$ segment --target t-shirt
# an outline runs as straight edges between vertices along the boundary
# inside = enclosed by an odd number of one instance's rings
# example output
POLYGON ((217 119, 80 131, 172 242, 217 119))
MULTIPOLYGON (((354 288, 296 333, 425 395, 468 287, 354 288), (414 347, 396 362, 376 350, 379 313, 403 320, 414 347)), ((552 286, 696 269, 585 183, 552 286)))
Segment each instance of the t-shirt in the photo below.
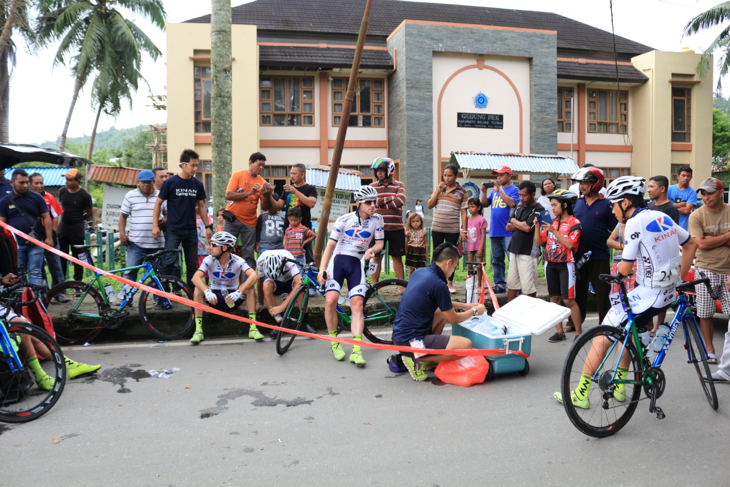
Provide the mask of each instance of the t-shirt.
POLYGON ((341 216, 336 221, 328 239, 338 242, 332 255, 349 255, 361 259, 369 247, 371 240, 384 240, 383 220, 381 215, 375 214, 364 220, 359 219, 358 210, 341 216))
MULTIPOLYGON (((264 263, 267 256, 274 254, 278 254, 288 259, 294 259, 294 256, 289 252, 282 249, 271 250, 261 254, 257 260, 256 264, 258 276, 263 279, 273 280, 265 274, 265 267, 264 263)), ((275 281, 284 282, 288 282, 300 273, 298 266, 295 263, 289 262, 284 263, 284 270, 280 277, 275 281)))
POLYGON ((536 257, 539 255, 534 243, 534 219, 538 213, 545 210, 539 203, 527 207, 519 203, 515 209, 512 217, 518 221, 527 223, 530 227, 530 231, 526 232, 519 230, 515 230, 512 234, 512 238, 508 247, 508 252, 520 255, 526 255, 536 257))
POLYGON ((3 178, 3 179, 0 183, 0 200, 6 196, 10 193, 14 191, 10 182, 7 178, 3 178))
POLYGON ((63 214, 59 220, 58 229, 58 237, 68 237, 83 240, 83 236, 85 231, 86 210, 93 207, 93 202, 89 193, 83 187, 73 193, 69 191, 66 187, 60 187, 58 194, 58 200, 63 209, 63 214))
MULTIPOLYGON (((311 212, 311 208, 300 202, 298 196, 295 194, 284 191, 279 198, 285 202, 285 209, 284 213, 286 214, 290 208, 299 207, 302 215, 302 224, 309 228, 312 228, 311 212)), ((315 186, 309 184, 305 184, 296 188, 301 194, 307 197, 313 197, 317 198, 318 194, 315 186)))
POLYGON ((417 230, 413 229, 405 228, 406 241, 406 245, 411 247, 426 248, 427 246, 428 233, 426 229, 422 228, 417 230))
MULTIPOLYGON (((261 198, 261 193, 257 193, 240 200, 229 202, 226 209, 235 215, 240 222, 251 227, 255 227, 257 222, 257 210, 258 202, 261 198)), ((261 176, 251 177, 247 169, 237 172, 232 175, 226 191, 235 192, 248 192, 252 190, 255 184, 262 186, 267 182, 261 176)))
POLYGON ((308 228, 301 224, 295 228, 290 226, 286 229, 284 237, 284 248, 290 252, 295 258, 304 255, 303 245, 303 241, 314 236, 314 233, 308 228))
MULTIPOLYGON (((51 193, 44 191, 43 193, 39 193, 43 198, 49 210, 49 213, 52 219, 55 219, 63 213, 63 209, 62 208, 56 199, 51 193)), ((1 200, 3 196, 0 195, 1 200)))
POLYGON ((400 230, 404 228, 402 214, 402 208, 405 204, 406 200, 406 191, 404 183, 390 178, 389 183, 384 185, 380 180, 369 184, 377 190, 378 195, 375 212, 383 217, 386 231, 400 230))
POLYGON ((267 211, 260 214, 257 219, 257 224, 256 237, 261 249, 265 250, 282 249, 285 228, 287 224, 285 213, 282 211, 272 214, 267 211))
MULTIPOLYGON (((685 202, 690 205, 697 206, 697 193, 693 188, 689 187, 681 190, 675 185, 670 185, 667 191, 667 196, 670 202, 677 203, 685 202)), ((689 215, 680 214, 679 219, 679 224, 683 229, 688 230, 689 220, 689 215)))
POLYGON ((649 209, 662 212, 669 216, 675 223, 679 224, 680 220, 680 213, 671 201, 668 202, 661 205, 656 205, 654 201, 650 201, 647 205, 649 209))
MULTIPOLYGON (((720 236, 730 232, 730 205, 723 203, 720 211, 714 212, 703 206, 692 213, 689 219, 689 232, 693 238, 699 238, 720 236)), ((696 251, 695 266, 720 274, 725 275, 730 274, 730 247, 724 245, 713 249, 696 251)))
MULTIPOLYGON (((617 242, 621 243, 624 242, 623 234, 620 223, 618 223, 615 228, 616 231, 617 229, 617 242)), ((622 249, 614 249, 614 251, 613 258, 614 262, 620 262, 622 257, 622 249)))
MULTIPOLYGON (((0 199, 0 217, 4 217, 9 225, 26 234, 30 234, 34 226, 36 230, 40 229, 41 224, 37 223, 39 218, 43 213, 47 213, 48 209, 43 197, 39 194, 29 190, 23 195, 18 195, 14 193, 6 195, 0 199), (17 208, 18 204, 22 206, 25 217, 21 215, 17 208), (17 200, 11 199, 11 196, 17 200), (31 225, 33 221, 35 225, 31 225)), ((19 244, 24 244, 27 240, 19 236, 16 236, 19 244)))
POLYGON ((433 214, 432 231, 447 233, 460 233, 461 229, 461 210, 468 208, 468 200, 469 196, 467 190, 458 184, 453 190, 449 191, 444 190, 439 193, 433 214))
POLYGON ((196 229, 196 221, 197 207, 198 201, 206 200, 206 193, 202 182, 198 179, 194 177, 187 179, 183 179, 178 175, 174 175, 164 181, 158 197, 167 201, 167 228, 196 229))
MULTIPOLYGON (((487 202, 491 208, 491 222, 490 237, 511 237, 513 233, 506 230, 506 226, 509 220, 511 211, 511 207, 504 202, 497 190, 492 190, 487 197, 487 202)), ((502 189, 508 196, 518 202, 519 200, 519 190, 514 184, 502 189)))
POLYGON ((466 240, 466 246, 465 251, 471 252, 476 251, 481 251, 483 248, 483 241, 484 229, 488 228, 488 223, 482 216, 478 215, 476 217, 468 219, 467 235, 466 240))
POLYGON ((541 236, 542 242, 546 243, 544 260, 547 262, 566 263, 574 263, 575 259, 574 255, 577 250, 582 231, 580 221, 572 215, 562 222, 557 217, 553 220, 552 224, 561 236, 566 237, 570 242, 574 249, 570 250, 564 246, 552 232, 542 231, 541 236))
POLYGON ((443 271, 433 262, 429 267, 418 269, 413 273, 403 294, 393 325, 393 340, 400 342, 408 342, 413 339, 422 339, 427 335, 432 334, 433 321, 436 310, 447 311, 453 309, 451 298, 443 271))
POLYGON ((223 269, 218 259, 210 255, 206 256, 197 270, 207 274, 210 281, 210 288, 218 290, 223 289, 230 290, 234 290, 238 288, 239 278, 241 274, 245 275, 251 269, 243 258, 230 252, 230 257, 229 261, 225 269, 223 269))
POLYGON ((616 226, 618 222, 612 211, 612 206, 609 200, 602 198, 597 199, 590 205, 587 204, 585 198, 580 197, 576 202, 573 208, 574 216, 581 222, 582 230, 581 243, 577 253, 575 253, 577 259, 588 251, 592 251, 590 260, 608 260, 610 256, 609 248, 606 243, 611 233, 616 226))
POLYGON ((155 189, 150 196, 143 195, 140 190, 137 188, 126 193, 120 212, 128 217, 129 231, 128 236, 130 241, 142 248, 159 248, 164 247, 164 236, 161 235, 157 240, 152 237, 153 213, 156 200, 159 192, 155 189))

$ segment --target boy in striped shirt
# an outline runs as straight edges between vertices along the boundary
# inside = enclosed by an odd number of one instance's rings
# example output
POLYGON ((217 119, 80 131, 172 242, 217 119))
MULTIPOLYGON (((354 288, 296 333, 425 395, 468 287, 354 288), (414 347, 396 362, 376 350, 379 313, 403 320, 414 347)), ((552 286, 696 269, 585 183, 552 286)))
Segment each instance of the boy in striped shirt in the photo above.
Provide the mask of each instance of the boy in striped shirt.
POLYGON ((284 241, 284 249, 290 252, 296 260, 305 263, 305 254, 303 246, 310 242, 315 238, 315 234, 307 227, 302 224, 302 217, 300 207, 293 207, 288 211, 287 216, 290 226, 285 230, 284 241))
MULTIPOLYGON (((393 263, 393 268, 397 278, 404 279, 404 270, 402 258, 405 254, 406 243, 402 209, 406 202, 406 191, 404 183, 394 179, 395 165, 394 160, 387 158, 376 158, 371 165, 377 180, 370 184, 378 193, 375 213, 382 216, 384 221, 385 241, 388 245, 388 251, 393 263)), ((372 274, 372 282, 375 283, 379 281, 381 266, 372 274)), ((373 261, 379 265, 385 252, 384 248, 380 255, 376 255, 373 261)))

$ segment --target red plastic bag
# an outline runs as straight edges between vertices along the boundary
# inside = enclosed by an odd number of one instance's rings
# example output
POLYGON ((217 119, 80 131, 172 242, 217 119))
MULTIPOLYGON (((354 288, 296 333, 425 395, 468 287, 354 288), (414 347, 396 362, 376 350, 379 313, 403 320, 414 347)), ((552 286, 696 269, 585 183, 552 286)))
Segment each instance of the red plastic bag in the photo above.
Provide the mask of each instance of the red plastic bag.
POLYGON ((489 362, 482 356, 466 356, 452 361, 444 361, 440 362, 435 371, 435 375, 444 382, 465 387, 484 382, 489 370, 489 362))

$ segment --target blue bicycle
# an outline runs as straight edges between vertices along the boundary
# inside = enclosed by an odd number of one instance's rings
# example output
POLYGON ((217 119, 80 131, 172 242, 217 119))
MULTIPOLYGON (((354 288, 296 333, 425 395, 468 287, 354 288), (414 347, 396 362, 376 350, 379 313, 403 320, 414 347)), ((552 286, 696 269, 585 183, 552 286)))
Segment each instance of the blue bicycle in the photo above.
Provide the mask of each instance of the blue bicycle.
POLYGON ((709 403, 715 411, 718 407, 718 401, 707 358, 707 353, 700 331, 685 294, 694 291, 696 285, 705 285, 714 301, 716 297, 706 277, 676 286, 677 296, 671 307, 676 311, 668 333, 665 337, 656 336, 655 340, 665 340, 658 352, 651 352, 659 346, 643 346, 635 324, 636 317, 629 303, 624 283, 624 276, 600 275, 602 281, 619 284, 620 303, 627 312, 629 320, 624 327, 598 326, 585 331, 574 343, 566 359, 561 380, 561 392, 566 413, 574 425, 584 434, 595 437, 606 437, 616 433, 627 424, 641 399, 642 389, 650 403, 649 411, 656 414, 658 419, 663 419, 666 415, 656 403, 665 390, 666 380, 661 367, 670 346, 680 325, 683 329, 688 363, 693 365, 709 403), (583 372, 590 377, 591 383, 585 401, 575 404, 570 398, 572 393, 580 387, 583 372), (590 352, 595 340, 598 348, 609 347, 604 357, 590 352))

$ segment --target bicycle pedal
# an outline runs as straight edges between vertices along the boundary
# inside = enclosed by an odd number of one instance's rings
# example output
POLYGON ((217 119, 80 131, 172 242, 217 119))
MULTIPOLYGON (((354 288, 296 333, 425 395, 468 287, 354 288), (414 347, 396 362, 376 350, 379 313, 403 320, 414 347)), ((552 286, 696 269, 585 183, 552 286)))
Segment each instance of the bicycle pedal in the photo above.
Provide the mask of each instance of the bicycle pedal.
POLYGON ((662 409, 661 408, 657 406, 655 409, 656 416, 658 420, 661 420, 666 418, 666 416, 662 409))

